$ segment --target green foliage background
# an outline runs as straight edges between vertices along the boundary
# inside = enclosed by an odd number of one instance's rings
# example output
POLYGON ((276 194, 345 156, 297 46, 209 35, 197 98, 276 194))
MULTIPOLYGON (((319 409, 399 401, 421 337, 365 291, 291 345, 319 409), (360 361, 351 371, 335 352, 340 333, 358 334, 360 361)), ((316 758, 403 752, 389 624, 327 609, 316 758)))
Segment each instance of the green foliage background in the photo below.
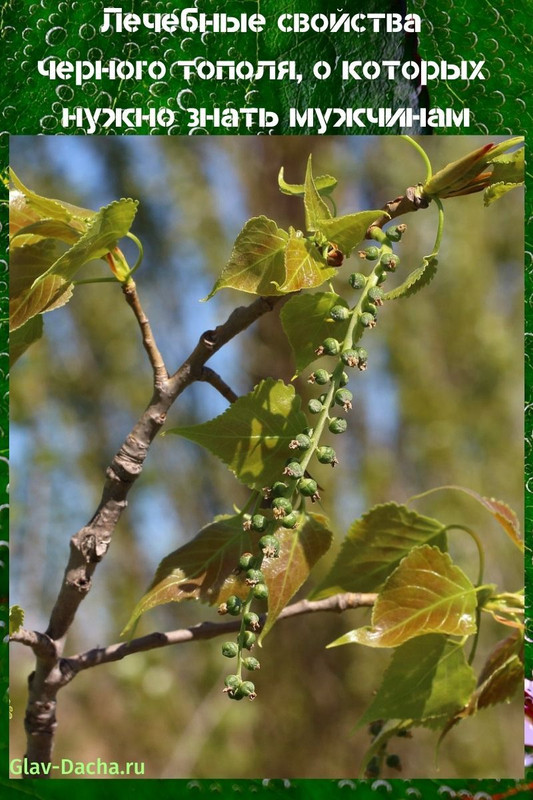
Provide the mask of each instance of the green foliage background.
MULTIPOLYGON (((454 84, 431 86, 432 105, 470 106, 476 114, 475 130, 481 133, 500 134, 528 133, 531 123, 531 112, 527 105, 532 65, 530 23, 531 3, 512 0, 499 10, 487 0, 444 0, 437 4, 424 0, 407 4, 410 10, 422 13, 425 21, 419 49, 422 57, 455 59, 459 57, 486 58, 491 71, 491 81, 485 86, 475 82, 458 93, 454 84)), ((3 3, 0 12, 3 25, 11 26, 12 30, 3 31, 2 38, 9 76, 3 87, 2 130, 1 136, 3 164, 7 161, 7 134, 32 134, 48 131, 43 121, 56 98, 53 86, 36 76, 33 65, 43 40, 43 27, 31 13, 38 13, 45 20, 59 9, 45 0, 38 5, 28 0, 14 0, 3 3), (29 84, 30 74, 36 83, 29 84)), ((485 782, 453 781, 426 781, 416 784, 427 798, 436 797, 442 783, 449 784, 457 790, 504 792, 510 788, 518 798, 526 794, 520 782, 485 782)), ((81 24, 94 24, 94 6, 71 3, 60 4, 73 24, 69 35, 76 39, 81 24)), ((3 455, 7 453, 7 363, 6 325, 2 329, 2 356, 1 427, 3 435, 3 455)), ((336 785, 328 781, 300 782, 292 784, 291 792, 294 796, 319 797, 332 796, 336 785)), ((286 795, 286 790, 280 783, 263 786, 260 782, 223 784, 230 791, 238 792, 248 788, 273 795, 286 795)), ((531 359, 526 351, 526 398, 527 432, 531 431, 531 359)), ((526 248, 526 299, 532 294, 531 229, 529 224, 526 248)), ((59 785, 26 784, 25 790, 47 797, 59 793, 59 785)), ((158 795, 175 794, 178 787, 185 792, 187 785, 159 781, 157 785, 158 795)), ((533 477, 533 461, 528 434, 526 440, 526 479, 533 477)), ((6 558, 0 571, 2 604, 7 598, 6 558)), ((393 781, 391 797, 402 797, 405 792, 404 781, 393 781)), ((357 797, 376 796, 367 785, 359 784, 354 789, 357 797)), ((3 205, 1 212, 3 252, 7 241, 6 211, 3 205)), ((206 793, 221 787, 206 782, 189 788, 206 793)), ((80 796, 93 791, 91 781, 76 785, 80 796)), ((531 335, 531 303, 526 301, 527 337, 531 335)), ((1 291, 3 319, 7 316, 6 291, 1 291)), ((531 514, 530 490, 525 497, 530 528, 531 514)), ((82 53, 91 44, 79 39, 76 44, 82 53)), ((2 261, 2 279, 5 290, 7 261, 2 261)), ((99 792, 116 791, 116 785, 107 787, 104 783, 99 792)), ((319 37, 317 46, 331 47, 331 43, 319 37)), ((7 510, 3 504, 1 512, 5 531, 7 510)), ((530 198, 526 207, 526 221, 531 219, 530 198)), ((528 577, 531 581, 531 559, 527 558, 528 577)), ((2 488, 8 484, 4 468, 2 488)), ((318 87, 313 87, 313 98, 318 98, 318 87)), ((3 715, 5 735, 8 715, 3 715)), ((140 389, 133 401, 142 399, 140 389)), ((227 3, 228 11, 237 4, 227 3)), ((480 739, 480 748, 487 742, 480 739)))

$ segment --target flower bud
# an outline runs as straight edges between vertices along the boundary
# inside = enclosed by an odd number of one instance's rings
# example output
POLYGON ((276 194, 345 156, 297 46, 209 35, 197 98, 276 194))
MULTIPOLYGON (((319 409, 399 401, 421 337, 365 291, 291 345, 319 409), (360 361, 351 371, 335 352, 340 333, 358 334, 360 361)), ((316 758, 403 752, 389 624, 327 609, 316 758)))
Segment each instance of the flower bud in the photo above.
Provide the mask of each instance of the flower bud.
POLYGON ((361 273, 352 273, 349 278, 349 283, 352 288, 356 290, 360 290, 364 288, 366 284, 367 280, 366 276, 361 273))
POLYGON ((335 417, 330 420, 328 427, 330 432, 336 434, 340 434, 346 431, 347 427, 347 421, 341 418, 335 417))
POLYGON ((222 645, 222 653, 225 657, 232 658, 237 656, 238 650, 238 645, 236 642, 228 641, 222 645))

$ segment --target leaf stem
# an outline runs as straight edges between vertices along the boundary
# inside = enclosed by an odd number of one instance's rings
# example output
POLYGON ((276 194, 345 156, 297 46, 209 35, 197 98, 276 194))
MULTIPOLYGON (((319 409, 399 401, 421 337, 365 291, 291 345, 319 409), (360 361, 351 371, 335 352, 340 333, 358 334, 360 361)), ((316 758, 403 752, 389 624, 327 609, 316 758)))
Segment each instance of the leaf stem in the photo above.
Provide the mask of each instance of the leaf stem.
POLYGON ((424 162, 426 169, 426 173, 425 184, 431 179, 432 175, 432 167, 429 158, 426 153, 424 149, 411 137, 407 135, 401 135, 400 138, 404 140, 414 147, 421 156, 424 162))

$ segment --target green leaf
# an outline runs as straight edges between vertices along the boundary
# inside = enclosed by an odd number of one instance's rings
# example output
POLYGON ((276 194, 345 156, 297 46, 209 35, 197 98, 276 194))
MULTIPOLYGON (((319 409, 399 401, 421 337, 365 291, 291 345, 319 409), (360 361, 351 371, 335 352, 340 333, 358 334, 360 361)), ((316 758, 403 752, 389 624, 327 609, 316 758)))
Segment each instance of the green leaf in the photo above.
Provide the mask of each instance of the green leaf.
POLYGON ((43 331, 43 321, 41 315, 37 315, 29 320, 21 327, 14 331, 9 338, 9 344, 10 366, 12 366, 22 355, 31 344, 41 338, 43 331))
POLYGON ((280 292, 287 293, 317 287, 335 275, 338 270, 334 267, 329 267, 316 244, 300 236, 292 231, 285 252, 285 270, 286 274, 285 283, 279 287, 280 292))
POLYGON ((264 216, 259 216, 248 220, 236 239, 230 259, 222 271, 212 290, 205 300, 209 299, 222 288, 231 288, 254 294, 271 296, 285 294, 279 288, 285 281, 285 266, 284 255, 289 237, 287 232, 279 228, 275 222, 264 216))
POLYGON ((332 215, 330 209, 321 197, 314 182, 312 171, 312 156, 309 154, 306 171, 305 182, 304 201, 306 225, 306 230, 311 231, 317 230, 317 226, 318 220, 329 220, 332 215))
POLYGON ((313 594, 313 600, 330 596, 340 592, 368 592, 377 590, 405 556, 416 546, 432 541, 442 550, 446 550, 445 526, 433 519, 418 514, 401 505, 390 503, 376 506, 352 524, 344 540, 339 554, 330 572, 313 594))
POLYGON ((58 239, 73 245, 82 235, 79 229, 68 223, 60 220, 44 219, 22 227, 11 237, 10 244, 11 248, 22 246, 22 244, 34 241, 39 238, 47 238, 58 239))
POLYGON ((408 721, 412 724, 422 724, 431 718, 448 717, 465 706, 476 683, 474 672, 466 661, 463 646, 439 634, 428 634, 408 641, 395 650, 389 666, 385 672, 378 692, 359 722, 358 727, 379 719, 408 721))
MULTIPOLYGON (((57 257, 44 273, 38 275, 29 287, 16 296, 10 305, 10 330, 15 330, 36 314, 51 310, 67 302, 71 294, 71 282, 75 274, 85 263, 105 255, 116 246, 117 241, 128 233, 136 212, 137 202, 130 199, 122 199, 100 209, 92 218, 84 235, 65 252, 57 257)), ((15 250, 19 258, 19 266, 20 274, 25 276, 35 268, 37 261, 35 257, 36 250, 29 251, 25 248, 38 246, 27 245, 15 250), (24 263, 24 255, 28 255, 28 260, 24 263)), ((45 249, 46 238, 42 243, 41 256, 45 249)))
POLYGON ((307 366, 317 358, 315 350, 326 338, 333 336, 341 341, 345 337, 349 324, 349 320, 337 322, 326 321, 332 308, 336 305, 342 305, 348 308, 346 301, 335 293, 328 292, 293 296, 285 303, 281 311, 280 316, 283 328, 294 354, 296 367, 296 374, 300 374, 307 366))
POLYGON ((523 147, 509 154, 500 155, 490 159, 489 163, 493 165, 492 180, 495 183, 502 182, 516 184, 522 184, 524 180, 525 163, 524 156, 524 149, 523 147))
MULTIPOLYGON (((217 517, 213 522, 201 529, 194 539, 165 557, 159 565, 150 587, 136 606, 121 635, 126 636, 131 633, 139 617, 148 610, 163 604, 193 599, 212 605, 218 605, 234 594, 245 600, 251 588, 245 583, 245 573, 235 574, 235 566, 243 552, 256 551, 259 534, 243 530, 243 515, 217 517)), ((261 639, 269 631, 282 610, 305 580, 314 565, 330 546, 332 535, 326 526, 327 520, 319 515, 302 514, 297 530, 280 529, 275 532, 280 544, 279 558, 265 560, 261 568, 269 589, 269 614, 261 639)))
POLYGON ((134 609, 130 618, 121 635, 126 636, 131 632, 140 616, 151 608, 171 602, 178 602, 189 599, 199 600, 205 603, 212 604, 223 602, 233 591, 224 585, 228 582, 233 587, 234 577, 233 572, 241 554, 252 550, 253 545, 251 534, 243 530, 243 520, 241 515, 216 517, 213 522, 202 528, 194 538, 183 546, 166 556, 159 565, 149 588, 134 609))
POLYGON ((345 256, 348 256, 354 248, 362 242, 366 237, 366 231, 371 224, 384 215, 383 210, 369 210, 355 213, 333 218, 322 218, 317 221, 317 230, 324 235, 329 242, 335 243, 345 256))
POLYGON ((14 234, 22 227, 36 221, 45 219, 71 223, 73 227, 78 228, 82 234, 86 230, 87 222, 95 216, 97 212, 70 204, 65 202, 43 197, 28 189, 17 176, 14 171, 10 168, 10 179, 17 191, 10 193, 10 235, 14 234))
POLYGON ((517 188, 524 184, 518 183, 513 183, 497 182, 499 183, 494 183, 485 189, 483 197, 485 207, 504 196, 510 190, 517 188))
POLYGON ((203 446, 223 461, 234 473, 239 480, 251 488, 261 489, 279 479, 290 454, 289 442, 307 426, 307 420, 301 409, 301 401, 293 386, 268 378, 257 385, 251 393, 240 398, 221 415, 200 425, 169 429, 167 433, 178 434, 203 446))
MULTIPOLYGON (((284 179, 284 168, 281 166, 278 176, 278 185, 281 192, 288 195, 295 196, 303 196, 305 192, 305 184, 289 184, 284 179)), ((337 184, 337 179, 329 175, 325 175, 314 178, 314 183, 317 190, 320 194, 329 195, 333 191, 337 184)))
POLYGON ((315 514, 300 514, 297 530, 278 529, 275 534, 281 544, 279 557, 264 561, 261 568, 265 576, 269 591, 268 608, 268 618, 260 636, 260 643, 273 626, 280 613, 304 582, 317 561, 328 551, 332 541, 332 534, 328 527, 328 521, 325 517, 315 514))
POLYGON ((23 609, 18 605, 14 605, 10 607, 9 614, 9 635, 16 633, 23 625, 25 613, 23 609))
POLYGON ((437 633, 461 636, 473 634, 476 630, 475 615, 477 601, 475 588, 462 570, 453 563, 449 555, 436 547, 425 545, 414 549, 402 560, 397 568, 388 578, 374 605, 371 626, 353 630, 331 643, 328 647, 351 643, 358 643, 374 647, 395 647, 415 637, 430 633, 437 633))
POLYGON ((411 272, 405 281, 398 287, 384 294, 383 300, 396 299, 400 297, 407 297, 416 293, 425 286, 429 284, 436 274, 438 262, 437 258, 433 255, 423 256, 422 265, 411 272))
POLYGON ((445 490, 452 490, 462 492, 472 497, 486 509, 501 526, 516 546, 523 552, 524 550, 524 542, 521 535, 520 524, 519 520, 515 512, 505 502, 492 498, 482 496, 474 490, 457 485, 445 485, 440 487, 436 487, 411 499, 418 499, 424 497, 434 492, 445 490))

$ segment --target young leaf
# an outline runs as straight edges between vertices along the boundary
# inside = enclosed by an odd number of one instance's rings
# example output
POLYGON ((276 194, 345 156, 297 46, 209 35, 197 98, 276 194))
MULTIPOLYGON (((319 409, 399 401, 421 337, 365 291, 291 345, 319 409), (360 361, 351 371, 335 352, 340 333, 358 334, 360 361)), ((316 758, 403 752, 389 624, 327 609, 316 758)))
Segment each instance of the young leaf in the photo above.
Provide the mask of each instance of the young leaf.
POLYGON ((236 239, 230 259, 224 268, 210 293, 204 300, 210 299, 221 288, 231 288, 254 294, 271 296, 285 294, 279 288, 285 281, 285 267, 284 254, 289 237, 286 231, 279 228, 275 222, 264 216, 259 216, 248 220, 236 239))
POLYGON ((515 183, 495 182, 485 189, 483 197, 485 206, 489 205, 493 202, 499 199, 509 191, 523 184, 520 183, 515 183))
MULTIPOLYGON (((117 241, 129 231, 136 212, 137 202, 130 199, 122 199, 102 208, 93 216, 84 235, 64 253, 55 260, 44 273, 39 274, 29 287, 16 296, 10 306, 10 329, 15 330, 36 314, 51 310, 63 304, 70 298, 72 278, 81 267, 90 260, 102 257, 116 246, 117 241)), ((25 275, 35 267, 34 249, 29 257, 31 263, 25 263, 23 259, 30 251, 25 249, 33 245, 29 245, 15 250, 20 259, 19 264, 21 274, 25 275)), ((43 246, 49 240, 43 239, 43 246)))
POLYGON ((286 275, 284 284, 278 288, 283 293, 294 292, 303 289, 313 288, 320 285, 335 275, 338 269, 328 266, 319 248, 312 242, 292 232, 285 250, 285 271, 286 275))
POLYGON ((399 719, 416 724, 422 724, 432 718, 447 717, 463 708, 475 686, 476 679, 472 668, 467 664, 463 646, 439 634, 429 634, 409 640, 395 650, 389 666, 384 674, 381 685, 371 704, 358 723, 358 728, 377 719, 399 719))
POLYGON ((9 344, 10 366, 14 364, 32 343, 37 340, 42 336, 43 328, 43 324, 42 315, 37 315, 29 320, 21 327, 14 331, 9 338, 9 344))
POLYGON ((503 528, 515 545, 523 552, 524 548, 524 543, 521 536, 520 525, 517 515, 505 502, 483 496, 471 489, 457 485, 445 485, 430 490, 411 499, 420 498, 437 491, 448 490, 454 490, 464 492, 479 502, 484 508, 488 510, 495 519, 503 528))
POLYGON ((432 255, 428 255, 423 257, 422 265, 411 272, 407 278, 401 285, 390 291, 385 293, 383 299, 388 300, 411 296, 430 283, 436 274, 438 262, 437 258, 432 255))
POLYGON ((493 184, 501 182, 515 184, 517 185, 523 183, 525 166, 524 155, 524 147, 510 154, 500 155, 492 158, 489 163, 493 165, 492 180, 493 184))
MULTIPOLYGON (((281 166, 278 176, 278 185, 281 192, 288 195, 295 196, 303 196, 305 192, 305 184, 289 184, 284 179, 284 168, 281 166)), ((329 175, 325 175, 314 178, 314 183, 318 192, 323 195, 329 195, 337 185, 337 179, 329 175)))
POLYGON ((307 426, 306 417, 300 409, 301 401, 293 386, 268 378, 257 385, 251 393, 240 398, 218 417, 196 426, 172 428, 166 432, 180 435, 203 446, 223 461, 234 473, 239 480, 251 488, 260 489, 279 479, 291 451, 288 448, 289 442, 307 426))
POLYGON ((394 502, 376 506, 352 524, 344 540, 339 554, 330 572, 312 595, 313 599, 321 599, 340 592, 369 592, 377 590, 398 565, 401 560, 416 546, 431 542, 442 550, 446 549, 445 526, 433 519, 420 515, 394 502))
POLYGON ((336 305, 342 305, 348 308, 346 301, 335 293, 328 292, 301 295, 297 295, 289 299, 282 308, 280 315, 283 328, 295 356, 296 374, 300 374, 310 363, 316 360, 317 356, 315 350, 325 339, 333 335, 340 340, 344 339, 349 325, 349 320, 334 322, 327 321, 331 309, 336 305))
POLYGON ((449 555, 436 547, 425 545, 412 550, 388 578, 374 605, 371 626, 353 630, 331 643, 328 647, 351 643, 358 643, 374 647, 395 647, 415 637, 428 633, 437 633, 461 636, 473 634, 476 630, 475 615, 477 602, 476 589, 460 568, 454 565, 449 555))
POLYGON ((43 197, 28 189, 17 176, 14 171, 10 168, 10 179, 14 186, 16 191, 10 193, 10 235, 14 234, 21 227, 42 219, 61 221, 72 225, 83 233, 87 227, 87 222, 95 216, 97 212, 70 204, 65 202, 43 197))
POLYGON ((317 221, 316 225, 316 229, 326 237, 329 242, 335 243, 345 256, 349 256, 352 250, 366 238, 366 232, 371 223, 384 215, 383 210, 370 210, 355 213, 333 218, 322 218, 317 221))
POLYGON ((11 236, 10 243, 11 250, 17 247, 43 239, 58 239, 73 245, 80 238, 82 234, 79 229, 68 223, 63 221, 50 219, 43 219, 22 227, 15 233, 11 236))
POLYGON ((15 633, 22 627, 24 620, 25 613, 23 609, 18 605, 14 605, 10 607, 9 614, 9 635, 15 633))
POLYGON ((330 209, 321 197, 314 182, 312 171, 312 156, 310 155, 308 159, 305 180, 304 202, 306 225, 306 230, 312 232, 318 229, 317 224, 318 220, 330 220, 332 215, 330 209))
POLYGON ((269 590, 268 609, 268 618, 260 636, 260 643, 272 627, 280 613, 307 578, 311 570, 317 562, 329 549, 332 539, 332 532, 327 528, 328 522, 325 517, 315 514, 300 514, 297 530, 288 530, 281 528, 276 531, 276 537, 280 542, 280 554, 278 558, 269 559, 263 563, 262 567, 269 590))
MULTIPOLYGON (((128 635, 141 615, 150 609, 169 602, 178 602, 189 599, 199 600, 205 603, 213 604, 221 602, 233 592, 223 590, 225 582, 231 577, 241 553, 252 550, 253 545, 250 533, 243 530, 243 520, 241 515, 216 517, 213 522, 201 529, 193 539, 164 558, 159 565, 151 585, 134 609, 130 618, 121 635, 128 635)), ((244 585, 241 581, 241 593, 244 585)))

